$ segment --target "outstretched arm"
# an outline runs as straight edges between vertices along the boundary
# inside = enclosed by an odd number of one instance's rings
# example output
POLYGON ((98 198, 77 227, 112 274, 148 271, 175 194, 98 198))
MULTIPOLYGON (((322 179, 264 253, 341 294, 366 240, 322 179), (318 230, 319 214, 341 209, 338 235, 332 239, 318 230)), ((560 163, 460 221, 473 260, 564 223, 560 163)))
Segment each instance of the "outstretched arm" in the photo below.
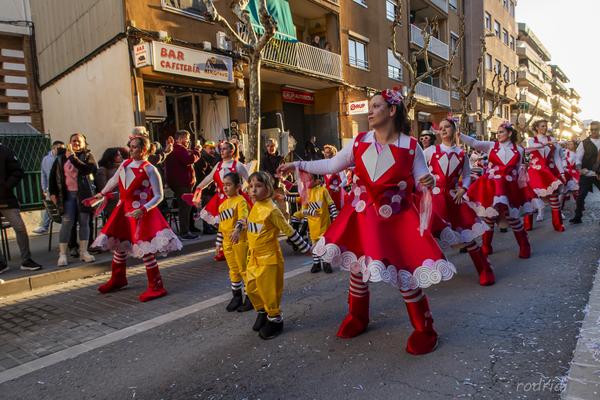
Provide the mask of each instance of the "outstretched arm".
POLYGON ((464 143, 480 152, 486 153, 486 154, 493 148, 494 144, 494 142, 488 141, 480 141, 469 136, 462 134, 460 134, 460 140, 464 143))

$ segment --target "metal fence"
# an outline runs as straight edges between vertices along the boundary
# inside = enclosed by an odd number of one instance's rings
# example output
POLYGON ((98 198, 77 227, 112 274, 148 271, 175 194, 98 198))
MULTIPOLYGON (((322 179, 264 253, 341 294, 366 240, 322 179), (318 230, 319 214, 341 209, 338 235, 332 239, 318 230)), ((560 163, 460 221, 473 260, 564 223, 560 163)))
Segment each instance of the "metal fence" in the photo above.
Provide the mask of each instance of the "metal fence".
POLYGON ((26 210, 41 209, 43 206, 42 202, 43 198, 40 181, 41 171, 41 161, 45 154, 50 150, 51 144, 51 140, 49 136, 38 134, 33 134, 29 135, 0 135, 0 142, 11 149, 15 153, 21 164, 25 172, 25 176, 16 189, 16 195, 20 202, 22 210, 26 210))

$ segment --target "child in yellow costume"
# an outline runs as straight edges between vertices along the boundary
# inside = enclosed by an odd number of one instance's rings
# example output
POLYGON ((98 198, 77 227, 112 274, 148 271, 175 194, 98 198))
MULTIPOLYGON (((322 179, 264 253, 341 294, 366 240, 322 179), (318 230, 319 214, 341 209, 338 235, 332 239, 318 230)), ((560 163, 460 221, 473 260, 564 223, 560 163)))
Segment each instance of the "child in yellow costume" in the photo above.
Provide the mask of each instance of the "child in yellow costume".
POLYGON ((223 191, 228 198, 218 207, 220 222, 218 228, 216 248, 217 246, 217 253, 222 250, 229 268, 229 273, 233 297, 229 304, 225 307, 228 312, 237 311, 243 312, 253 309, 250 298, 247 295, 244 303, 243 298, 243 288, 246 277, 246 268, 248 249, 247 237, 244 228, 244 224, 249 212, 249 207, 244 197, 240 195, 241 183, 240 176, 236 173, 228 173, 223 178, 223 191))
MULTIPOLYGON (((302 234, 308 226, 310 241, 314 244, 322 237, 338 214, 338 211, 333 200, 326 187, 322 185, 320 179, 315 175, 311 175, 311 180, 308 184, 308 198, 306 204, 302 204, 302 209, 293 214, 291 221, 291 226, 299 225, 299 233, 302 234)), ((332 273, 331 264, 323 262, 319 256, 313 254, 313 265, 311 269, 311 273, 315 273, 320 272, 322 267, 325 273, 332 273)), ((301 202, 299 195, 287 195, 288 200, 293 199, 297 202, 301 202)))
POLYGON ((272 200, 273 192, 273 180, 267 173, 260 171, 252 174, 249 178, 249 194, 254 204, 248 217, 246 226, 248 241, 248 260, 246 272, 247 280, 246 291, 258 313, 257 318, 252 329, 259 332, 259 336, 263 339, 271 339, 282 333, 283 327, 280 306, 283 288, 284 261, 278 238, 281 231, 306 254, 311 248, 288 223, 283 216, 281 211, 272 200))

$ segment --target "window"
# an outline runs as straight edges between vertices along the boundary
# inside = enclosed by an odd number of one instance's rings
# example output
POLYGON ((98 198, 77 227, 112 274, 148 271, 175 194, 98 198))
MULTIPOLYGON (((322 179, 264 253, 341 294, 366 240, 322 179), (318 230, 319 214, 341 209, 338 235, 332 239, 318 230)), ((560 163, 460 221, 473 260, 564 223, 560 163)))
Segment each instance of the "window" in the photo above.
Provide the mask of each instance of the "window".
POLYGON ((349 64, 352 66, 363 69, 368 69, 367 47, 366 43, 357 40, 353 38, 349 38, 348 46, 349 48, 349 64))
POLYGON ((504 70, 503 77, 505 82, 509 82, 510 78, 510 70, 508 66, 504 66, 504 70))
POLYGON ((494 30, 495 36, 499 39, 501 39, 501 27, 500 23, 496 20, 494 22, 494 30))
POLYGON ((455 33, 451 32, 450 37, 450 51, 452 54, 457 47, 459 38, 455 33))
POLYGON ((508 12, 509 10, 509 0, 503 0, 503 6, 508 12))
POLYGON ((367 0, 354 0, 354 2, 359 4, 365 7, 367 7, 367 0))
POLYGON ((510 15, 513 17, 515 17, 515 3, 514 1, 510 1, 510 15))
POLYGON ((491 71, 492 71, 492 57, 490 54, 486 54, 485 57, 485 66, 486 70, 491 71))
POLYGON ((492 18, 490 14, 486 12, 485 15, 485 28, 487 31, 491 31, 492 29, 492 18))
POLYGON ((393 51, 389 48, 387 52, 388 66, 388 77, 395 80, 402 81, 403 79, 403 71, 402 66, 400 62, 394 55, 393 51))
POLYGON ((509 46, 509 34, 507 30, 505 29, 503 29, 503 43, 507 46, 509 46))
POLYGON ((495 60, 494 72, 498 74, 500 74, 502 70, 502 64, 500 60, 495 60))
POLYGON ((386 18, 390 21, 394 21, 396 17, 397 13, 397 0, 386 0, 386 18))
POLYGON ((486 100, 487 109, 487 113, 491 113, 492 112, 493 104, 492 100, 486 100))
POLYGON ((515 44, 515 37, 511 35, 510 38, 510 48, 514 51, 516 51, 515 44))
POLYGON ((458 0, 449 0, 449 6, 452 11, 457 11, 458 5, 458 0))
POLYGON ((495 115, 498 117, 502 118, 503 114, 503 106, 500 105, 496 107, 495 111, 495 115))
POLYGON ((516 80, 516 71, 511 71, 511 82, 515 82, 516 80))
POLYGON ((161 4, 163 9, 175 12, 192 17, 204 19, 207 10, 202 0, 161 0, 161 4))

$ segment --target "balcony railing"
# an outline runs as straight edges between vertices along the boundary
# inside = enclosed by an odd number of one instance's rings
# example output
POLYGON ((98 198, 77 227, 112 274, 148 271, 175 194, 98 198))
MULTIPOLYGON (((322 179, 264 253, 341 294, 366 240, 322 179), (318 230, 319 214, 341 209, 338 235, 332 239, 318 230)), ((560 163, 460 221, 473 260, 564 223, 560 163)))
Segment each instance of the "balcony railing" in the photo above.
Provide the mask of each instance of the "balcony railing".
POLYGON ((522 93, 520 96, 520 101, 526 103, 528 103, 531 107, 531 108, 537 104, 537 108, 540 110, 545 111, 551 111, 551 106, 548 102, 541 98, 540 98, 538 103, 538 96, 528 92, 529 93, 522 93))
MULTIPOLYGON (((340 55, 320 48, 300 42, 283 41, 278 39, 272 38, 263 50, 262 54, 264 63, 288 67, 308 73, 335 80, 342 80, 342 64, 340 55)), ((245 39, 248 37, 248 33, 240 29, 241 36, 245 39)))
POLYGON ((431 2, 441 9, 447 13, 448 13, 448 0, 431 0, 431 2))
MULTIPOLYGON (((445 60, 449 60, 449 46, 442 41, 432 36, 429 43, 428 51, 440 57, 445 60)), ((422 30, 418 27, 411 24, 411 42, 415 44, 420 47, 424 47, 424 39, 422 34, 422 30)))
POLYGON ((416 94, 429 100, 435 103, 448 107, 450 107, 450 92, 448 91, 432 85, 420 82, 416 85, 416 94))

